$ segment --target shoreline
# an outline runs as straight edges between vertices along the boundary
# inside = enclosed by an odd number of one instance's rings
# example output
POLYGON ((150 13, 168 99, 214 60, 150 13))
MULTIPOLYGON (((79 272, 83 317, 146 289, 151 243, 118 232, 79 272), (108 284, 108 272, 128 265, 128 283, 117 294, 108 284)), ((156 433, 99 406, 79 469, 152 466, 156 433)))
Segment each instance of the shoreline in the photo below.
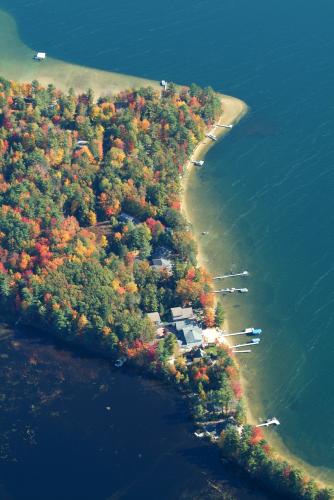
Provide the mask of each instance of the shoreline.
MULTIPOLYGON (((189 178, 194 167, 192 161, 197 161, 202 160, 209 151, 217 143, 205 137, 196 147, 191 157, 185 167, 185 174, 182 183, 181 211, 189 224, 191 218, 189 215, 191 211, 186 199, 186 193, 188 186, 189 178)), ((234 127, 248 113, 249 108, 245 102, 237 98, 223 94, 219 94, 221 100, 223 111, 217 123, 218 125, 227 124, 232 124, 234 127)), ((197 246, 197 263, 199 267, 207 268, 206 261, 203 251, 200 247, 200 243, 193 233, 197 246)), ((232 130, 228 128, 218 127, 215 125, 206 133, 214 133, 219 141, 224 136, 232 130)), ((246 396, 244 396, 245 408, 247 423, 254 425, 257 423, 251 411, 249 403, 246 396)), ((239 366, 238 360, 235 359, 239 372, 239 377, 244 395, 246 385, 239 366)), ((223 330, 229 331, 229 321, 227 316, 224 316, 223 330)), ((225 343, 231 348, 233 345, 230 340, 225 339, 225 343)), ((215 294, 215 305, 217 302, 217 297, 215 294)))
MULTIPOLYGON (((280 460, 289 462, 302 470, 307 474, 316 478, 317 483, 322 487, 333 487, 333 482, 325 478, 319 478, 319 472, 322 472, 319 467, 311 465, 292 453, 283 442, 281 437, 277 435, 272 436, 267 431, 264 436, 271 446, 275 457, 280 460)), ((185 166, 184 178, 182 180, 182 185, 181 210, 187 222, 191 224, 191 208, 187 202, 186 194, 190 177, 194 168, 198 168, 193 165, 192 161, 203 160, 208 152, 217 143, 205 137, 196 147, 190 159, 185 166)), ((223 108, 223 112, 217 123, 220 124, 224 123, 236 125, 249 111, 247 104, 240 99, 218 93, 220 96, 223 108)), ((233 358, 238 367, 239 375, 239 379, 243 392, 243 399, 245 406, 246 423, 255 426, 260 422, 254 416, 252 407, 247 394, 247 384, 238 359, 234 355, 233 358)), ((207 261, 206 257, 200 245, 200 241, 195 232, 192 231, 197 247, 197 265, 208 270, 207 261)), ((218 140, 231 131, 230 129, 213 126, 207 133, 214 133, 218 140)), ((228 316, 224 316, 223 331, 229 331, 229 320, 228 316)), ((233 344, 230 339, 224 339, 227 346, 232 348, 233 344)), ((217 303, 217 296, 215 296, 215 303, 217 303)), ((325 469, 324 474, 327 475, 325 469)))
MULTIPOLYGON (((190 208, 187 204, 185 195, 188 186, 189 176, 194 166, 191 161, 197 161, 203 159, 208 152, 217 143, 208 138, 206 138, 197 145, 191 157, 185 166, 185 173, 182 184, 181 210, 187 221, 190 221, 189 212, 190 214, 190 208)), ((230 96, 217 93, 220 97, 223 109, 223 111, 217 123, 220 125, 224 123, 235 125, 248 113, 249 108, 245 102, 237 98, 230 96)), ((219 141, 224 135, 230 132, 230 129, 221 127, 214 126, 206 133, 214 133, 219 141)), ((204 261, 205 261, 203 253, 200 248, 198 240, 196 242, 198 246, 197 251, 197 263, 202 267, 206 267, 204 261)))
MULTIPOLYGON (((186 199, 186 193, 189 181, 189 177, 194 167, 192 161, 198 161, 203 159, 211 148, 217 143, 209 138, 206 138, 197 145, 191 157, 185 166, 185 174, 182 180, 181 201, 181 211, 188 223, 190 220, 190 209, 186 199)), ((222 104, 223 111, 217 122, 218 125, 226 124, 230 124, 234 126, 248 113, 249 108, 245 102, 240 99, 230 96, 218 93, 222 104)), ((219 141, 224 136, 232 130, 214 125, 207 133, 214 133, 219 141)), ((200 243, 196 238, 194 233, 193 233, 197 246, 197 264, 201 267, 206 268, 206 266, 204 254, 200 247, 200 243)), ((224 316, 224 329, 228 327, 228 318, 224 316)), ((215 302, 217 301, 217 297, 215 295, 215 302)))
POLYGON ((76 92, 85 92, 88 88, 92 88, 97 96, 102 96, 108 94, 114 94, 127 89, 151 86, 156 89, 160 89, 159 82, 139 77, 74 64, 47 56, 45 61, 38 62, 33 60, 35 51, 24 43, 20 37, 17 24, 14 18, 4 10, 0 10, 0 75, 9 80, 14 80, 22 83, 26 81, 38 80, 42 85, 46 86, 51 82, 58 88, 66 92, 72 86, 76 92))

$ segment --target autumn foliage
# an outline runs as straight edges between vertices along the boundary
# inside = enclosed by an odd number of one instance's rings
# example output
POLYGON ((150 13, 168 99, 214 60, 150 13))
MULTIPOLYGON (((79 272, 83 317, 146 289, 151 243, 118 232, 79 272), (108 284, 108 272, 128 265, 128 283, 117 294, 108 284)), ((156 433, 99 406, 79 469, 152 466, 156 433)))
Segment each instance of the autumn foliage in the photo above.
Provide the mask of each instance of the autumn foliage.
POLYGON ((122 92, 113 98, 105 97, 94 100, 92 90, 77 96, 72 89, 64 94, 50 85, 46 89, 37 82, 21 84, 0 79, 0 299, 9 311, 13 310, 28 322, 39 323, 65 338, 79 338, 81 342, 96 343, 112 348, 123 343, 129 350, 128 354, 146 351, 147 342, 153 338, 154 330, 144 317, 147 311, 165 309, 175 301, 196 301, 200 306, 200 297, 209 303, 207 285, 203 272, 198 272, 190 261, 194 260, 195 248, 193 239, 180 212, 180 165, 185 164, 192 149, 203 136, 204 128, 221 112, 220 103, 211 89, 187 91, 161 94, 149 88, 122 92), (150 264, 155 248, 166 245, 185 269, 174 281, 169 273, 153 271, 150 264), (126 220, 121 216, 128 213, 126 220))

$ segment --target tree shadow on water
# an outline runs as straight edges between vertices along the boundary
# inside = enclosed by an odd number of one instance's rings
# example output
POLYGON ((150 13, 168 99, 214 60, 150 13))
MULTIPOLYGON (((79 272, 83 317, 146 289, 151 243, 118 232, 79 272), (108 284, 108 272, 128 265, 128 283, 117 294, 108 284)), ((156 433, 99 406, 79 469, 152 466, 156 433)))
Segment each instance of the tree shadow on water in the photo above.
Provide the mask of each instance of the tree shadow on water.
POLYGON ((232 490, 238 499, 247 500, 278 500, 282 497, 275 496, 272 492, 266 491, 262 488, 255 481, 250 479, 242 469, 222 458, 219 448, 213 444, 201 442, 201 445, 179 450, 182 457, 195 466, 200 469, 202 474, 206 475, 208 482, 219 485, 223 488, 227 486, 232 490))

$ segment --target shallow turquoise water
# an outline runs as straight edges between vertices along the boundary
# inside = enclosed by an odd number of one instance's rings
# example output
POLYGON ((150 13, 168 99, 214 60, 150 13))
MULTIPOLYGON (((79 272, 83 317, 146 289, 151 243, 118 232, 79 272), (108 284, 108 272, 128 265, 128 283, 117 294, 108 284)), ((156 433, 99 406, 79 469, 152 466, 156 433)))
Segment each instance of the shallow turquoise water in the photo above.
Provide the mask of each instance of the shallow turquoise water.
POLYGON ((253 274, 248 282, 249 296, 226 301, 232 327, 261 326, 264 330, 263 342, 251 356, 243 361, 255 408, 264 416, 275 414, 283 422, 277 433, 291 451, 317 467, 334 468, 334 411, 332 331, 334 326, 333 255, 334 247, 332 202, 334 189, 333 100, 334 77, 333 58, 334 39, 332 28, 334 5, 331 0, 307 1, 293 0, 289 2, 257 0, 187 0, 156 3, 151 0, 142 0, 139 5, 130 0, 120 2, 81 0, 64 1, 0 0, 0 5, 16 17, 24 43, 37 50, 45 50, 52 56, 80 64, 155 79, 163 78, 188 83, 211 84, 214 88, 245 99, 252 111, 236 129, 208 154, 206 170, 191 178, 189 196, 193 206, 193 221, 198 232, 209 225, 210 236, 203 241, 210 267, 215 272, 228 270, 232 266, 246 268, 253 274))

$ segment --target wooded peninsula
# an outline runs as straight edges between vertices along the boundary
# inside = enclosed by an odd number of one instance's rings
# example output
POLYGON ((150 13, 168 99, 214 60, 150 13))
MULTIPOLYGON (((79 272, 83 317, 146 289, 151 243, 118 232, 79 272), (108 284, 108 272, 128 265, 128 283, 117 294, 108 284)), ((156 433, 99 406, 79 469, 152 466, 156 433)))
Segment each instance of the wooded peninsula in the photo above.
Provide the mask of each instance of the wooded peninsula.
POLYGON ((325 500, 333 497, 330 489, 320 487, 291 464, 278 458, 266 441, 261 429, 247 424, 238 372, 231 349, 219 339, 219 330, 225 320, 222 306, 214 300, 212 277, 196 264, 196 245, 190 227, 180 211, 184 170, 195 148, 223 112, 219 96, 210 88, 203 89, 195 85, 180 89, 171 83, 159 90, 147 88, 122 92, 115 96, 95 98, 91 90, 77 96, 71 88, 67 94, 50 85, 44 88, 37 81, 22 84, 0 78, 0 304, 4 315, 24 325, 36 326, 62 340, 110 356, 121 364, 127 361, 169 381, 189 396, 190 407, 199 435, 212 439, 220 446, 222 456, 234 462, 268 489, 288 498, 325 500))

